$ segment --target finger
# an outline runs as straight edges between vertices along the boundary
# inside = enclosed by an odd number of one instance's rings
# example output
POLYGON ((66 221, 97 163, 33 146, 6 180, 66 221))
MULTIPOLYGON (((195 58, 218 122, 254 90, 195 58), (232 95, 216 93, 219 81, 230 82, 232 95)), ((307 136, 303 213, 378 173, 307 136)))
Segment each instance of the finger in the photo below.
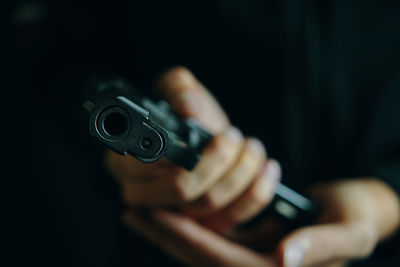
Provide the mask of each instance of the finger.
POLYGON ((194 76, 190 71, 182 67, 176 67, 171 69, 161 76, 157 83, 158 92, 168 101, 176 112, 186 118, 194 118, 204 127, 214 134, 219 133, 229 125, 229 120, 219 104, 213 96, 208 91, 194 76))
POLYGON ((373 250, 377 241, 377 233, 372 227, 362 222, 355 222, 353 223, 329 224, 309 227, 298 230, 283 240, 279 246, 278 252, 281 260, 284 266, 304 266, 320 264, 326 262, 354 258, 362 258, 368 256, 373 250))
MULTIPOLYGON (((177 166, 169 166, 165 163, 160 163, 152 168, 143 168, 139 170, 124 171, 126 175, 131 175, 121 179, 124 199, 129 204, 134 206, 139 205, 153 206, 169 204, 174 204, 178 205, 192 201, 196 199, 209 190, 223 175, 228 170, 237 159, 244 141, 240 131, 235 128, 228 128, 225 132, 214 137, 210 144, 204 149, 202 158, 194 170, 191 173, 177 166), (147 180, 149 182, 142 182, 147 180), (136 177, 141 176, 141 178, 136 177)), ((128 163, 133 160, 125 160, 124 164, 128 163)), ((124 168, 132 168, 125 164, 124 168)), ((135 163, 136 168, 139 163, 135 163)))
POLYGON ((252 225, 248 227, 246 225, 242 227, 233 228, 232 230, 221 233, 231 240, 233 240, 256 250, 257 251, 261 251, 269 253, 274 253, 280 241, 285 236, 285 232, 283 228, 281 223, 277 220, 273 218, 265 217, 258 224, 252 225))
POLYGON ((362 218, 366 221, 376 224, 380 236, 379 239, 383 240, 391 235, 398 226, 400 221, 400 213, 399 202, 396 195, 393 190, 380 180, 372 178, 364 178, 360 179, 343 180, 335 183, 333 187, 332 184, 322 184, 315 186, 310 190, 310 194, 324 206, 324 210, 319 219, 323 222, 332 221, 338 215, 329 211, 336 210, 339 205, 346 208, 341 210, 340 219, 350 222, 362 218), (363 203, 363 207, 369 208, 360 208, 360 203, 363 203), (393 218, 388 220, 384 218, 393 218))
POLYGON ((209 265, 240 266, 276 266, 272 260, 266 257, 225 239, 207 229, 185 216, 179 215, 164 211, 156 211, 152 213, 153 223, 149 224, 149 221, 140 220, 137 215, 131 213, 123 218, 127 223, 155 243, 159 245, 166 251, 190 265, 201 266, 209 265))
POLYGON ((268 160, 262 169, 257 178, 253 183, 241 196, 228 206, 212 216, 202 219, 202 224, 216 231, 223 232, 229 231, 236 226, 249 220, 255 216, 267 206, 274 196, 274 190, 281 178, 281 171, 279 163, 274 160, 268 160))
POLYGON ((132 156, 128 154, 124 155, 121 155, 111 150, 107 150, 104 159, 104 163, 108 171, 119 181, 125 179, 130 180, 134 180, 138 183, 149 183, 158 176, 157 174, 158 172, 163 173, 166 169, 176 167, 176 165, 163 158, 151 164, 142 162, 132 156))
POLYGON ((196 217, 202 217, 207 216, 221 209, 228 204, 234 199, 238 197, 253 181, 256 177, 256 175, 265 161, 266 153, 263 145, 258 139, 248 139, 245 143, 237 160, 232 168, 221 178, 213 185, 211 189, 204 194, 201 198, 194 202, 183 207, 183 209, 186 213, 196 217))
MULTIPOLYGON (((147 216, 141 216, 139 212, 135 211, 131 211, 123 214, 123 220, 126 225, 133 230, 147 239, 154 244, 157 245, 172 257, 190 265, 194 265, 194 263, 206 263, 207 259, 200 257, 198 252, 194 251, 194 249, 188 249, 188 246, 183 244, 183 242, 179 241, 172 235, 166 231, 155 225, 151 221, 147 216)), ((204 264, 207 266, 208 264, 204 264)))
POLYGON ((107 151, 105 157, 105 164, 109 172, 120 183, 122 191, 121 191, 124 201, 131 206, 141 205, 148 206, 152 206, 167 205, 173 203, 175 192, 171 192, 166 186, 166 181, 168 181, 168 177, 177 177, 184 175, 185 171, 181 168, 163 159, 151 164, 144 163, 129 155, 122 156, 112 151, 107 151))
POLYGON ((324 262, 320 264, 319 265, 319 266, 328 267, 343 267, 347 266, 348 260, 334 260, 332 261, 324 262))

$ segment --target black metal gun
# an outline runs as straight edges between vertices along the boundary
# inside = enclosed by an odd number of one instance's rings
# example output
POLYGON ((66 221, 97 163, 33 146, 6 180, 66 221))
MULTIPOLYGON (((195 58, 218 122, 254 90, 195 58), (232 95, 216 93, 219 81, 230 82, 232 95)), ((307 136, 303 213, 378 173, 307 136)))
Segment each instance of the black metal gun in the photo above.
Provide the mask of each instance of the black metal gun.
POLYGON ((122 155, 128 153, 143 162, 148 163, 154 162, 164 156, 173 162, 189 170, 193 169, 200 158, 202 150, 212 138, 210 134, 197 125, 194 121, 189 119, 183 120, 173 113, 169 105, 164 100, 156 103, 147 98, 140 95, 138 91, 123 79, 118 78, 105 81, 100 81, 93 83, 94 88, 90 88, 89 99, 85 101, 84 106, 91 113, 89 127, 91 135, 103 143, 109 148, 122 155))
MULTIPOLYGON (((122 155, 128 153, 143 162, 148 163, 154 162, 164 156, 178 165, 190 170, 194 168, 199 160, 203 149, 212 139, 212 135, 202 128, 191 119, 184 119, 175 114, 166 101, 154 102, 146 97, 140 95, 139 91, 126 81, 120 78, 92 82, 88 99, 82 104, 90 113, 90 119, 89 128, 91 135, 97 139, 109 148, 122 155)), ((291 228, 313 223, 318 213, 318 206, 311 201, 280 183, 275 190, 275 197, 266 212, 285 220, 291 228)))

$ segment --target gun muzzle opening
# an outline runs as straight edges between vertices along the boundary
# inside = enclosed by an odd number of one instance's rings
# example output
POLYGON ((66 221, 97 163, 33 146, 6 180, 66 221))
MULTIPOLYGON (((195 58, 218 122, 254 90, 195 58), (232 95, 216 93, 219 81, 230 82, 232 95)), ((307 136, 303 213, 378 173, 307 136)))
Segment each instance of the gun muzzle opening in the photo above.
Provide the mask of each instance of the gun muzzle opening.
POLYGON ((125 115, 117 111, 114 111, 106 116, 103 121, 103 126, 104 130, 108 135, 113 136, 120 136, 124 134, 128 129, 128 120, 125 116, 125 115))
POLYGON ((129 132, 130 124, 129 120, 129 116, 125 110, 119 107, 112 107, 105 110, 99 115, 96 126, 97 130, 102 137, 108 139, 116 141, 125 136, 129 132))

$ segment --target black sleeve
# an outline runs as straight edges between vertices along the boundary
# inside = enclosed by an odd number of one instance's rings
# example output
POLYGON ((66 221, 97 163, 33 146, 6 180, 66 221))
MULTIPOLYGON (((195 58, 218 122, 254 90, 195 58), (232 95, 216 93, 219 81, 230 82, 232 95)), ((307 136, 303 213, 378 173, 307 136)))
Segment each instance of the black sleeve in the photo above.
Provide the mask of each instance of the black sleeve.
POLYGON ((360 160, 356 170, 361 174, 377 177, 383 180, 389 185, 400 195, 400 72, 392 81, 388 83, 386 89, 381 89, 371 113, 369 122, 365 128, 365 135, 364 146, 360 153, 360 160))

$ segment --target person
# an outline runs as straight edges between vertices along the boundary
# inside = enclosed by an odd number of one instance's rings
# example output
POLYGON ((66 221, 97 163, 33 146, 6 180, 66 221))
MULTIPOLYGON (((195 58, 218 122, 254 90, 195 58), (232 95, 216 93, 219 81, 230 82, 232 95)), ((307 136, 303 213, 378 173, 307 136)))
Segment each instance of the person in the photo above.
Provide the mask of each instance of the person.
MULTIPOLYGON (((123 156, 111 151, 107 152, 106 163, 112 175, 118 179, 125 202, 133 208, 123 216, 128 225, 163 248, 172 255, 192 266, 216 265, 239 266, 276 266, 276 260, 285 266, 321 265, 326 266, 341 266, 349 260, 366 257, 371 254, 378 242, 386 239, 394 233, 400 223, 399 199, 393 190, 377 177, 356 177, 327 182, 312 187, 313 195, 324 206, 318 225, 298 229, 282 240, 278 245, 278 257, 264 255, 232 241, 232 229, 248 220, 267 206, 281 177, 281 171, 278 162, 272 159, 266 160, 266 152, 261 142, 253 138, 244 138, 238 129, 230 125, 228 118, 216 101, 198 80, 186 69, 178 67, 170 70, 159 81, 159 89, 176 111, 183 116, 193 118, 216 136, 205 150, 201 160, 192 172, 185 171, 183 168, 164 161, 149 165, 141 162, 130 156, 123 156), (150 214, 142 215, 138 207, 150 207, 150 214), (173 206, 180 211, 170 211, 173 206)), ((257 231, 257 241, 268 242, 271 234, 257 231)))
MULTIPOLYGON (((5 179, 5 198, 16 200, 5 207, 7 256, 16 266, 34 262, 44 266, 119 266, 182 263, 197 265, 250 265, 257 266, 342 265, 350 261, 353 266, 398 266, 400 169, 399 89, 398 14, 399 4, 393 1, 364 1, 360 3, 344 1, 302 2, 296 0, 274 1, 116 1, 112 2, 70 1, 44 1, 28 8, 23 3, 10 3, 6 18, 13 23, 7 32, 8 42, 5 109, 12 115, 5 118, 7 127, 4 151, 12 161, 4 169, 18 179, 5 179), (192 117, 215 135, 195 170, 188 172, 163 160, 152 165, 143 165, 129 156, 123 157, 107 151, 103 162, 102 149, 88 138, 86 115, 81 107, 82 88, 91 74, 118 73, 143 88, 149 88, 156 76, 164 72, 156 83, 157 90, 182 116, 192 117), (273 244, 278 254, 269 253, 263 248, 274 241, 270 230, 242 232, 238 226, 255 216, 266 207, 273 196, 274 187, 281 180, 293 189, 319 200, 324 208, 317 224, 298 229, 273 244), (119 196, 129 208, 123 215, 124 227, 120 223, 119 196)), ((261 225, 268 226, 267 218, 261 225)))

